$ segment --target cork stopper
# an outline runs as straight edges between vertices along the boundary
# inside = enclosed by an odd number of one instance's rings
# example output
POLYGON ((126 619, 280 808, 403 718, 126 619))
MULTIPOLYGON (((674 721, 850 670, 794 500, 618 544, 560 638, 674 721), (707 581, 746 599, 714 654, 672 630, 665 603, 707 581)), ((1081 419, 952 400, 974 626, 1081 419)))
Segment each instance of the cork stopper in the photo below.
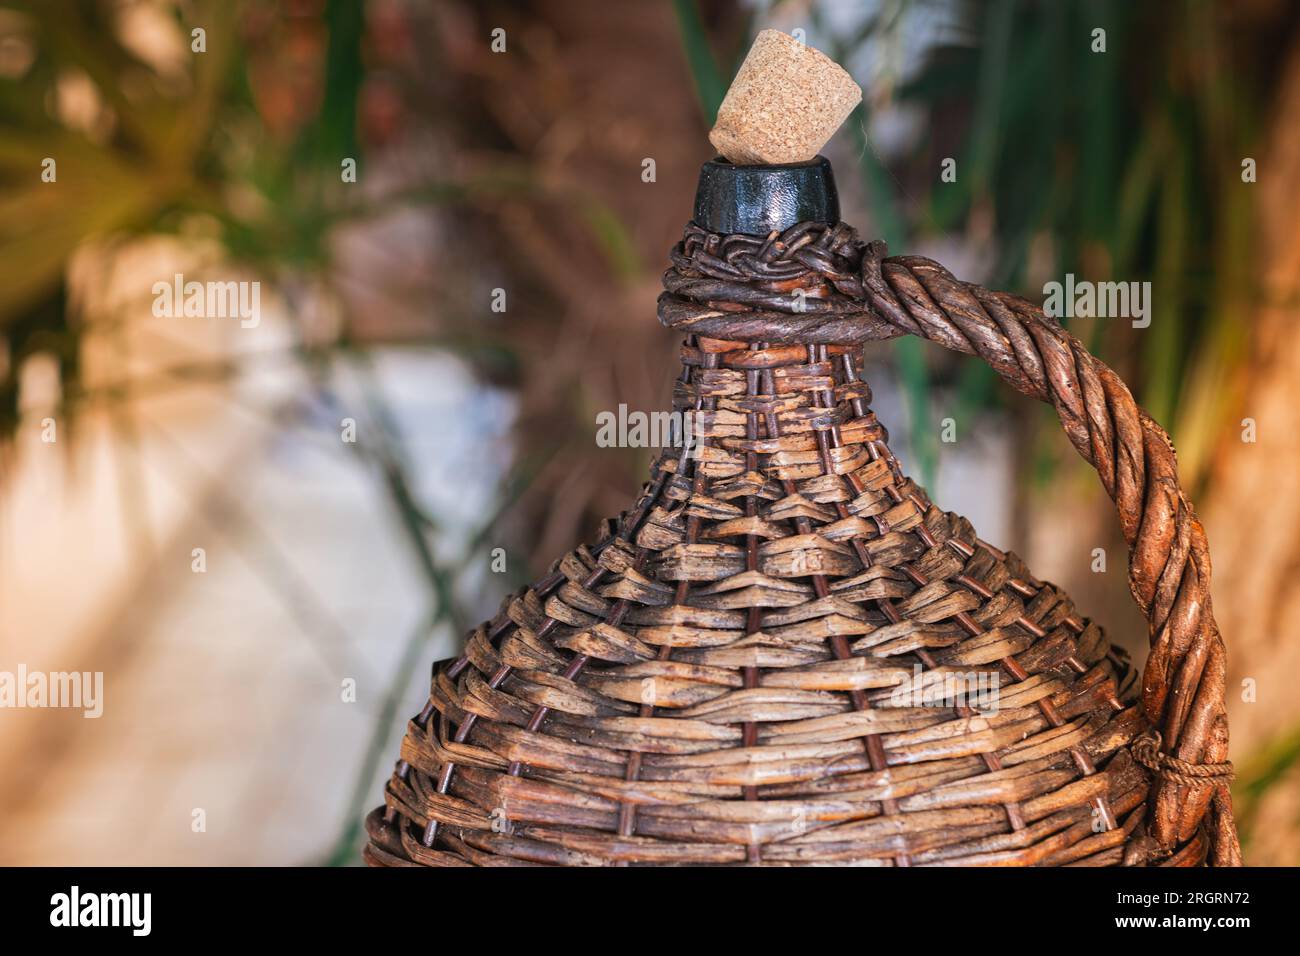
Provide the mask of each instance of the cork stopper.
POLYGON ((759 32, 720 106, 716 123, 709 135, 710 143, 731 162, 739 165, 800 163, 813 159, 862 98, 862 91, 847 72, 823 53, 779 31, 769 29, 759 32))

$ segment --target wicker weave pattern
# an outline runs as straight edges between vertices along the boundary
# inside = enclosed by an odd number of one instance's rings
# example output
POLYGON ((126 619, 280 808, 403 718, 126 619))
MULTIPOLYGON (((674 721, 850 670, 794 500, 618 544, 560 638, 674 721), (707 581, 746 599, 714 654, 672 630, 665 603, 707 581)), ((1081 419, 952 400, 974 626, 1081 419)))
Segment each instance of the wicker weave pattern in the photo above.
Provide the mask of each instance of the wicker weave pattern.
MULTIPOLYGON (((639 501, 596 545, 575 550, 470 637, 463 657, 436 671, 429 704, 411 723, 383 808, 369 817, 368 861, 389 865, 694 863, 1033 864, 1201 863, 1213 842, 1204 823, 1162 849, 1144 828, 1151 778, 1128 749, 1148 725, 1127 662, 1057 588, 1035 579, 1018 559, 979 540, 966 520, 935 508, 893 459, 858 372, 857 347, 802 338, 785 344, 692 334, 684 345, 675 408, 696 413, 698 448, 663 455, 639 501), (960 694, 976 675, 998 686, 996 708, 975 710, 960 694)), ((804 228, 777 241, 689 232, 675 252, 660 313, 773 329, 773 316, 825 330, 860 305, 862 248, 847 233, 804 228), (795 288, 808 293, 808 314, 785 315, 795 288)))
POLYGON ((1093 466, 1115 506, 1130 553, 1129 580, 1132 595, 1148 622, 1151 653, 1143 675, 1142 701, 1146 717, 1162 741, 1156 761, 1162 768, 1145 829, 1154 846, 1136 856, 1168 853, 1208 823, 1211 829, 1211 858, 1215 865, 1240 865, 1241 858, 1226 781, 1230 776, 1225 698, 1226 651, 1212 611, 1210 554, 1205 532, 1179 482, 1175 451, 1167 433, 1139 407, 1120 378, 1038 307, 1018 297, 962 282, 933 260, 908 256, 888 258, 882 242, 861 243, 850 226, 803 223, 768 239, 714 236, 692 225, 675 251, 658 312, 663 323, 677 329, 747 341, 790 342, 855 341, 914 334, 957 351, 980 356, 1015 390, 1053 405, 1071 445, 1093 466), (805 290, 795 309, 788 292, 805 290), (1192 777, 1218 785, 1190 785, 1192 777))

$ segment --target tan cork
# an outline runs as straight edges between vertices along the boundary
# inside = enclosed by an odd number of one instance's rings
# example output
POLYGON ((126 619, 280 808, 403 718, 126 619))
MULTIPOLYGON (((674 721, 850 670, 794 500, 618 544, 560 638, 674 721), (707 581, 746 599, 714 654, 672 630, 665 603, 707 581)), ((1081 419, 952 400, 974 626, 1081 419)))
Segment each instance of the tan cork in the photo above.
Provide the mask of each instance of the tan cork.
POLYGON ((709 135, 710 142, 725 158, 738 165, 797 163, 813 159, 862 98, 862 91, 846 71, 823 53, 778 30, 761 30, 739 69, 719 109, 716 123, 709 135))

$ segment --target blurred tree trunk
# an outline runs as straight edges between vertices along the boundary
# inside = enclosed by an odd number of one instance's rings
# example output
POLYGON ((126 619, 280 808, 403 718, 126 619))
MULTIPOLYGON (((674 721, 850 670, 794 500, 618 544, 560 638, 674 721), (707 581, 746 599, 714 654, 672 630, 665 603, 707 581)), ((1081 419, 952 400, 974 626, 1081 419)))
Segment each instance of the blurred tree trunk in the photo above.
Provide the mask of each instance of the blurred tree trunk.
POLYGON ((1233 758, 1244 777, 1239 779, 1238 809, 1253 818, 1255 834, 1246 845, 1246 861, 1258 865, 1296 864, 1300 859, 1300 777, 1293 762, 1289 770, 1275 743, 1293 735, 1297 725, 1294 683, 1300 671, 1300 496, 1297 492, 1296 443, 1300 428, 1300 236, 1300 72, 1300 36, 1293 38, 1280 79, 1273 115, 1258 158, 1258 183, 1237 187, 1256 190, 1255 307, 1238 318, 1251 324, 1253 346, 1238 421, 1254 420, 1258 439, 1250 444, 1241 434, 1249 423, 1239 423, 1226 436, 1212 470, 1202 509, 1213 555, 1215 611, 1229 651, 1229 707, 1233 758), (1265 762, 1273 764, 1280 777, 1256 807, 1249 789, 1250 776, 1265 762), (1265 759, 1260 751, 1272 743, 1273 755, 1265 759))
MULTIPOLYGON (((655 321, 655 303, 668 253, 688 219, 700 164, 712 156, 674 8, 668 3, 613 4, 597 0, 542 0, 506 4, 464 0, 441 7, 439 28, 455 87, 447 102, 462 134, 457 145, 464 178, 524 181, 528 189, 511 196, 486 199, 464 218, 490 223, 496 238, 472 247, 480 261, 466 265, 472 275, 489 255, 510 292, 509 320, 500 324, 501 345, 518 356, 521 417, 518 430, 520 458, 536 469, 512 505, 504 528, 531 557, 535 572, 594 532, 598 521, 629 507, 654 455, 651 449, 610 450, 596 447, 595 415, 600 411, 669 409, 679 343, 655 321), (498 26, 509 34, 508 56, 493 53, 484 39, 498 26)), ((742 24, 732 3, 715 3, 710 9, 725 35, 739 34, 742 24)))

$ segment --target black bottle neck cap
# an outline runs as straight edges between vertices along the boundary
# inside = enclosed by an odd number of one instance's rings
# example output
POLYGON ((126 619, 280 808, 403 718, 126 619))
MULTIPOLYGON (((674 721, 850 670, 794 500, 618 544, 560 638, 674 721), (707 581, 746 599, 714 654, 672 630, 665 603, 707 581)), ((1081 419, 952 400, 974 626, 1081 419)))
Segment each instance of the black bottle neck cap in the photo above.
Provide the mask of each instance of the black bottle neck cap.
POLYGON ((694 221, 698 225, 715 233, 765 235, 774 230, 782 231, 800 222, 811 221, 835 223, 840 219, 838 197, 831 166, 821 155, 803 163, 776 165, 735 165, 720 157, 705 163, 701 170, 694 208, 694 221))

